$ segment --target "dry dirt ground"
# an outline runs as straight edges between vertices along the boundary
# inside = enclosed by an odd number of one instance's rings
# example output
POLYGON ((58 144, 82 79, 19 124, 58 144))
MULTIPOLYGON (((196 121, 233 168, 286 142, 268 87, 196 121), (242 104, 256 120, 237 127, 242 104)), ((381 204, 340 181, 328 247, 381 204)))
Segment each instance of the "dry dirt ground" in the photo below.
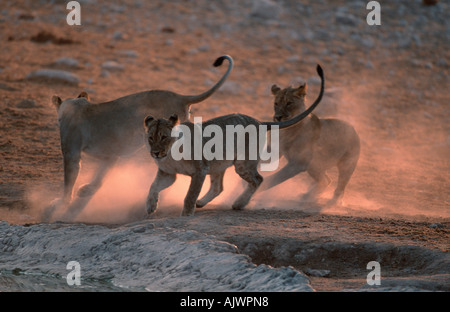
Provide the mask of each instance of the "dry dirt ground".
MULTIPOLYGON (((206 1, 81 1, 81 27, 66 24, 66 1, 1 1, 0 8, 0 219, 19 224, 40 222, 40 208, 62 193, 63 172, 56 113, 50 98, 55 93, 65 99, 87 90, 93 103, 111 100, 131 93, 153 89, 164 89, 183 94, 197 94, 211 87, 223 73, 224 68, 214 69, 212 64, 216 57, 227 53, 235 59, 235 67, 226 84, 208 100, 192 107, 192 114, 204 119, 235 112, 251 115, 262 120, 271 120, 273 115, 271 84, 286 86, 306 81, 310 86, 308 96, 311 101, 318 92, 319 82, 315 76, 315 66, 319 62, 325 70, 326 94, 316 113, 321 117, 335 116, 351 123, 359 133, 362 147, 359 164, 347 188, 344 206, 327 208, 324 203, 331 195, 333 184, 318 203, 303 203, 298 200, 311 180, 304 174, 256 197, 246 211, 231 211, 228 199, 240 185, 233 173, 226 174, 226 193, 190 218, 178 218, 189 179, 183 179, 163 196, 160 209, 148 220, 156 227, 179 227, 207 233, 237 245, 240 251, 250 255, 255 263, 266 263, 274 266, 291 265, 307 273, 316 290, 364 289, 368 261, 380 261, 384 286, 395 289, 449 290, 450 163, 449 81, 450 55, 450 10, 445 0, 434 6, 425 6, 419 1, 381 2, 381 26, 368 26, 366 1, 206 1), (43 68, 65 70, 79 79, 75 82, 28 77, 30 73, 43 68)), ((141 211, 146 191, 155 173, 152 161, 145 151, 140 151, 108 175, 106 184, 78 221, 119 225, 141 218, 127 211, 141 211)), ((86 161, 82 170, 91 168, 86 161)))

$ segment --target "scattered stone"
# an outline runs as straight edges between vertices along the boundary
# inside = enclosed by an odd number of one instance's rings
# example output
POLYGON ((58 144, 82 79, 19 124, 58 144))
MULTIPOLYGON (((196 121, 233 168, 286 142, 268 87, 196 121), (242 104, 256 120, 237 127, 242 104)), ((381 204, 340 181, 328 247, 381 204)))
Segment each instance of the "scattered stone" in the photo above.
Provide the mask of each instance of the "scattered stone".
POLYGON ((332 39, 332 37, 329 32, 329 31, 322 29, 317 29, 313 34, 313 39, 321 40, 324 41, 328 41, 332 39))
POLYGON ((293 56, 289 56, 286 60, 288 62, 292 62, 292 63, 300 61, 300 57, 297 55, 291 55, 293 56))
POLYGON ((283 74, 289 71, 288 70, 285 66, 284 66, 282 65, 277 68, 277 73, 279 74, 283 74))
POLYGON ((437 61, 436 65, 442 67, 447 67, 448 65, 448 64, 445 58, 441 58, 437 61))
POLYGON ((227 80, 219 90, 219 92, 233 95, 237 95, 240 94, 241 88, 240 84, 238 82, 229 80, 227 80))
POLYGON ((336 23, 340 25, 353 26, 357 26, 360 22, 360 20, 351 14, 340 12, 338 12, 335 17, 336 23))
POLYGON ((186 52, 188 55, 194 55, 198 53, 199 51, 197 49, 193 48, 189 50, 186 52))
POLYGON ((79 63, 76 59, 68 57, 67 57, 58 58, 58 59, 52 63, 53 66, 60 67, 73 68, 77 68, 79 64, 79 63))
POLYGON ((103 70, 111 71, 115 72, 114 71, 118 72, 119 71, 123 71, 125 66, 117 62, 113 61, 105 61, 101 66, 103 70))
POLYGON ((273 1, 269 0, 254 0, 252 8, 250 13, 250 17, 262 19, 267 20, 276 19, 279 15, 281 13, 282 9, 278 4, 273 1))
POLYGON ((35 108, 37 107, 36 102, 33 100, 27 99, 23 99, 25 100, 22 100, 18 103, 16 105, 17 108, 25 108, 23 109, 35 108))
POLYGON ((444 225, 438 222, 436 223, 430 224, 429 227, 434 229, 439 228, 444 228, 444 225))
POLYGON ((205 45, 202 45, 198 47, 198 51, 202 52, 206 52, 210 50, 210 46, 207 44, 203 44, 205 45))
POLYGON ((76 75, 68 71, 49 69, 39 69, 41 70, 34 71, 30 73, 26 76, 26 79, 31 80, 37 81, 44 80, 42 81, 49 80, 56 82, 77 85, 81 79, 76 75))
POLYGON ((363 47, 370 49, 374 47, 375 45, 375 43, 373 39, 369 37, 365 37, 361 38, 360 42, 363 47))
POLYGON ((374 69, 375 68, 372 62, 371 61, 367 61, 365 64, 365 67, 369 69, 374 69))
POLYGON ((319 77, 313 76, 314 77, 309 77, 307 81, 308 84, 313 85, 320 85, 321 83, 321 79, 319 77))
POLYGON ((119 31, 118 31, 114 32, 114 33, 112 37, 115 40, 124 40, 128 37, 126 35, 119 31))
POLYGON ((138 52, 137 52, 133 50, 121 50, 117 52, 119 55, 131 58, 137 58, 139 56, 138 52))
POLYGON ((305 271, 306 274, 310 276, 319 277, 329 277, 330 273, 331 273, 330 270, 326 270, 314 269, 307 268, 305 271))

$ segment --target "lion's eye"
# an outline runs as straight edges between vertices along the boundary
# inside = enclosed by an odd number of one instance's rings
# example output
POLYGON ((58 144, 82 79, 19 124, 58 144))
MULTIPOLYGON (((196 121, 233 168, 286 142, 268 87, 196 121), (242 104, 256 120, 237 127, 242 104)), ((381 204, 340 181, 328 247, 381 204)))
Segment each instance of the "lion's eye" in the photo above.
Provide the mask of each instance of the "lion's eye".
POLYGON ((291 107, 293 104, 293 102, 288 102, 286 106, 289 107, 291 107))
POLYGON ((166 136, 161 136, 161 141, 165 141, 168 137, 166 136))
POLYGON ((153 143, 153 138, 151 137, 149 137, 148 140, 149 143, 153 143))

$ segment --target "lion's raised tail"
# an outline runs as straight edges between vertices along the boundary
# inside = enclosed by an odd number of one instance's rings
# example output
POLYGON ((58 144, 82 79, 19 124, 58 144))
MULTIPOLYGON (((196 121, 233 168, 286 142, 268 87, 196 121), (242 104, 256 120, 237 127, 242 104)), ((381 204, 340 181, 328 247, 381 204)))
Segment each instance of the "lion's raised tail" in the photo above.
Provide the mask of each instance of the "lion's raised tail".
POLYGON ((227 70, 225 74, 223 76, 212 88, 205 92, 201 94, 192 96, 186 96, 187 102, 188 105, 198 103, 203 101, 209 97, 216 91, 218 90, 225 81, 233 68, 234 62, 231 56, 227 55, 225 55, 216 59, 216 60, 213 65, 217 67, 221 66, 224 60, 226 59, 229 61, 229 65, 227 70))
POLYGON ((323 96, 324 92, 324 82, 325 82, 323 70, 320 65, 317 65, 317 72, 321 79, 321 89, 318 97, 312 105, 305 111, 291 119, 285 121, 275 122, 262 122, 262 125, 264 125, 268 126, 268 130, 271 130, 272 125, 273 126, 279 126, 279 129, 281 129, 289 127, 295 124, 303 119, 311 113, 320 102, 323 96))

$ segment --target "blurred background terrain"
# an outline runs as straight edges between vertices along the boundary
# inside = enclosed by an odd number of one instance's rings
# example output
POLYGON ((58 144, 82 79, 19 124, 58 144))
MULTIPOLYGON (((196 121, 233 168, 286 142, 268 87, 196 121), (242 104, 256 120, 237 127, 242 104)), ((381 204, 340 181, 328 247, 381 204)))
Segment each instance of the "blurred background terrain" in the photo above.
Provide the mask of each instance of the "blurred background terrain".
MULTIPOLYGON (((316 111, 319 117, 338 117, 350 122, 360 134, 362 148, 359 164, 347 188, 343 206, 328 208, 319 203, 314 205, 298 202, 311 180, 304 173, 266 193, 255 197, 244 219, 228 214, 227 198, 238 180, 231 172, 225 177, 226 193, 191 219, 166 221, 173 226, 196 228, 233 242, 260 261, 286 265, 294 258, 279 262, 259 253, 241 235, 287 238, 301 236, 305 239, 340 240, 368 240, 419 246, 448 252, 450 209, 450 127, 449 112, 450 24, 449 5, 445 0, 428 7, 418 0, 381 1, 381 26, 368 26, 366 1, 217 0, 125 1, 81 0, 81 26, 70 26, 66 23, 67 1, 14 1, 2 0, 0 4, 0 219, 22 224, 39 222, 38 208, 62 193, 63 174, 56 111, 50 101, 54 93, 64 99, 74 97, 86 90, 94 103, 108 101, 128 94, 151 89, 166 89, 182 94, 198 94, 213 86, 225 69, 211 66, 218 55, 229 54, 235 59, 235 68, 222 88, 205 102, 192 106, 192 114, 206 119, 235 112, 251 115, 262 120, 273 120, 273 99, 269 89, 273 83, 282 87, 307 82, 309 104, 316 98, 320 82, 314 70, 318 62, 324 69, 326 80, 325 98, 316 111), (222 224, 223 228, 207 226, 211 220, 222 224), (305 228, 316 229, 315 235, 309 233, 305 228)), ((120 223, 128 220, 123 214, 116 218, 107 213, 115 201, 116 210, 127 210, 129 206, 143 208, 143 199, 153 178, 155 168, 147 152, 143 150, 134 156, 139 167, 126 161, 107 176, 108 180, 80 221, 120 223), (130 203, 117 200, 129 194, 136 194, 130 203)), ((154 218, 178 217, 189 180, 181 178, 164 196, 171 209, 161 208, 154 218)), ((331 197, 332 186, 324 197, 331 197)), ((331 177, 336 181, 336 172, 331 172, 331 177)), ((87 161, 82 169, 90 169, 87 161)))

